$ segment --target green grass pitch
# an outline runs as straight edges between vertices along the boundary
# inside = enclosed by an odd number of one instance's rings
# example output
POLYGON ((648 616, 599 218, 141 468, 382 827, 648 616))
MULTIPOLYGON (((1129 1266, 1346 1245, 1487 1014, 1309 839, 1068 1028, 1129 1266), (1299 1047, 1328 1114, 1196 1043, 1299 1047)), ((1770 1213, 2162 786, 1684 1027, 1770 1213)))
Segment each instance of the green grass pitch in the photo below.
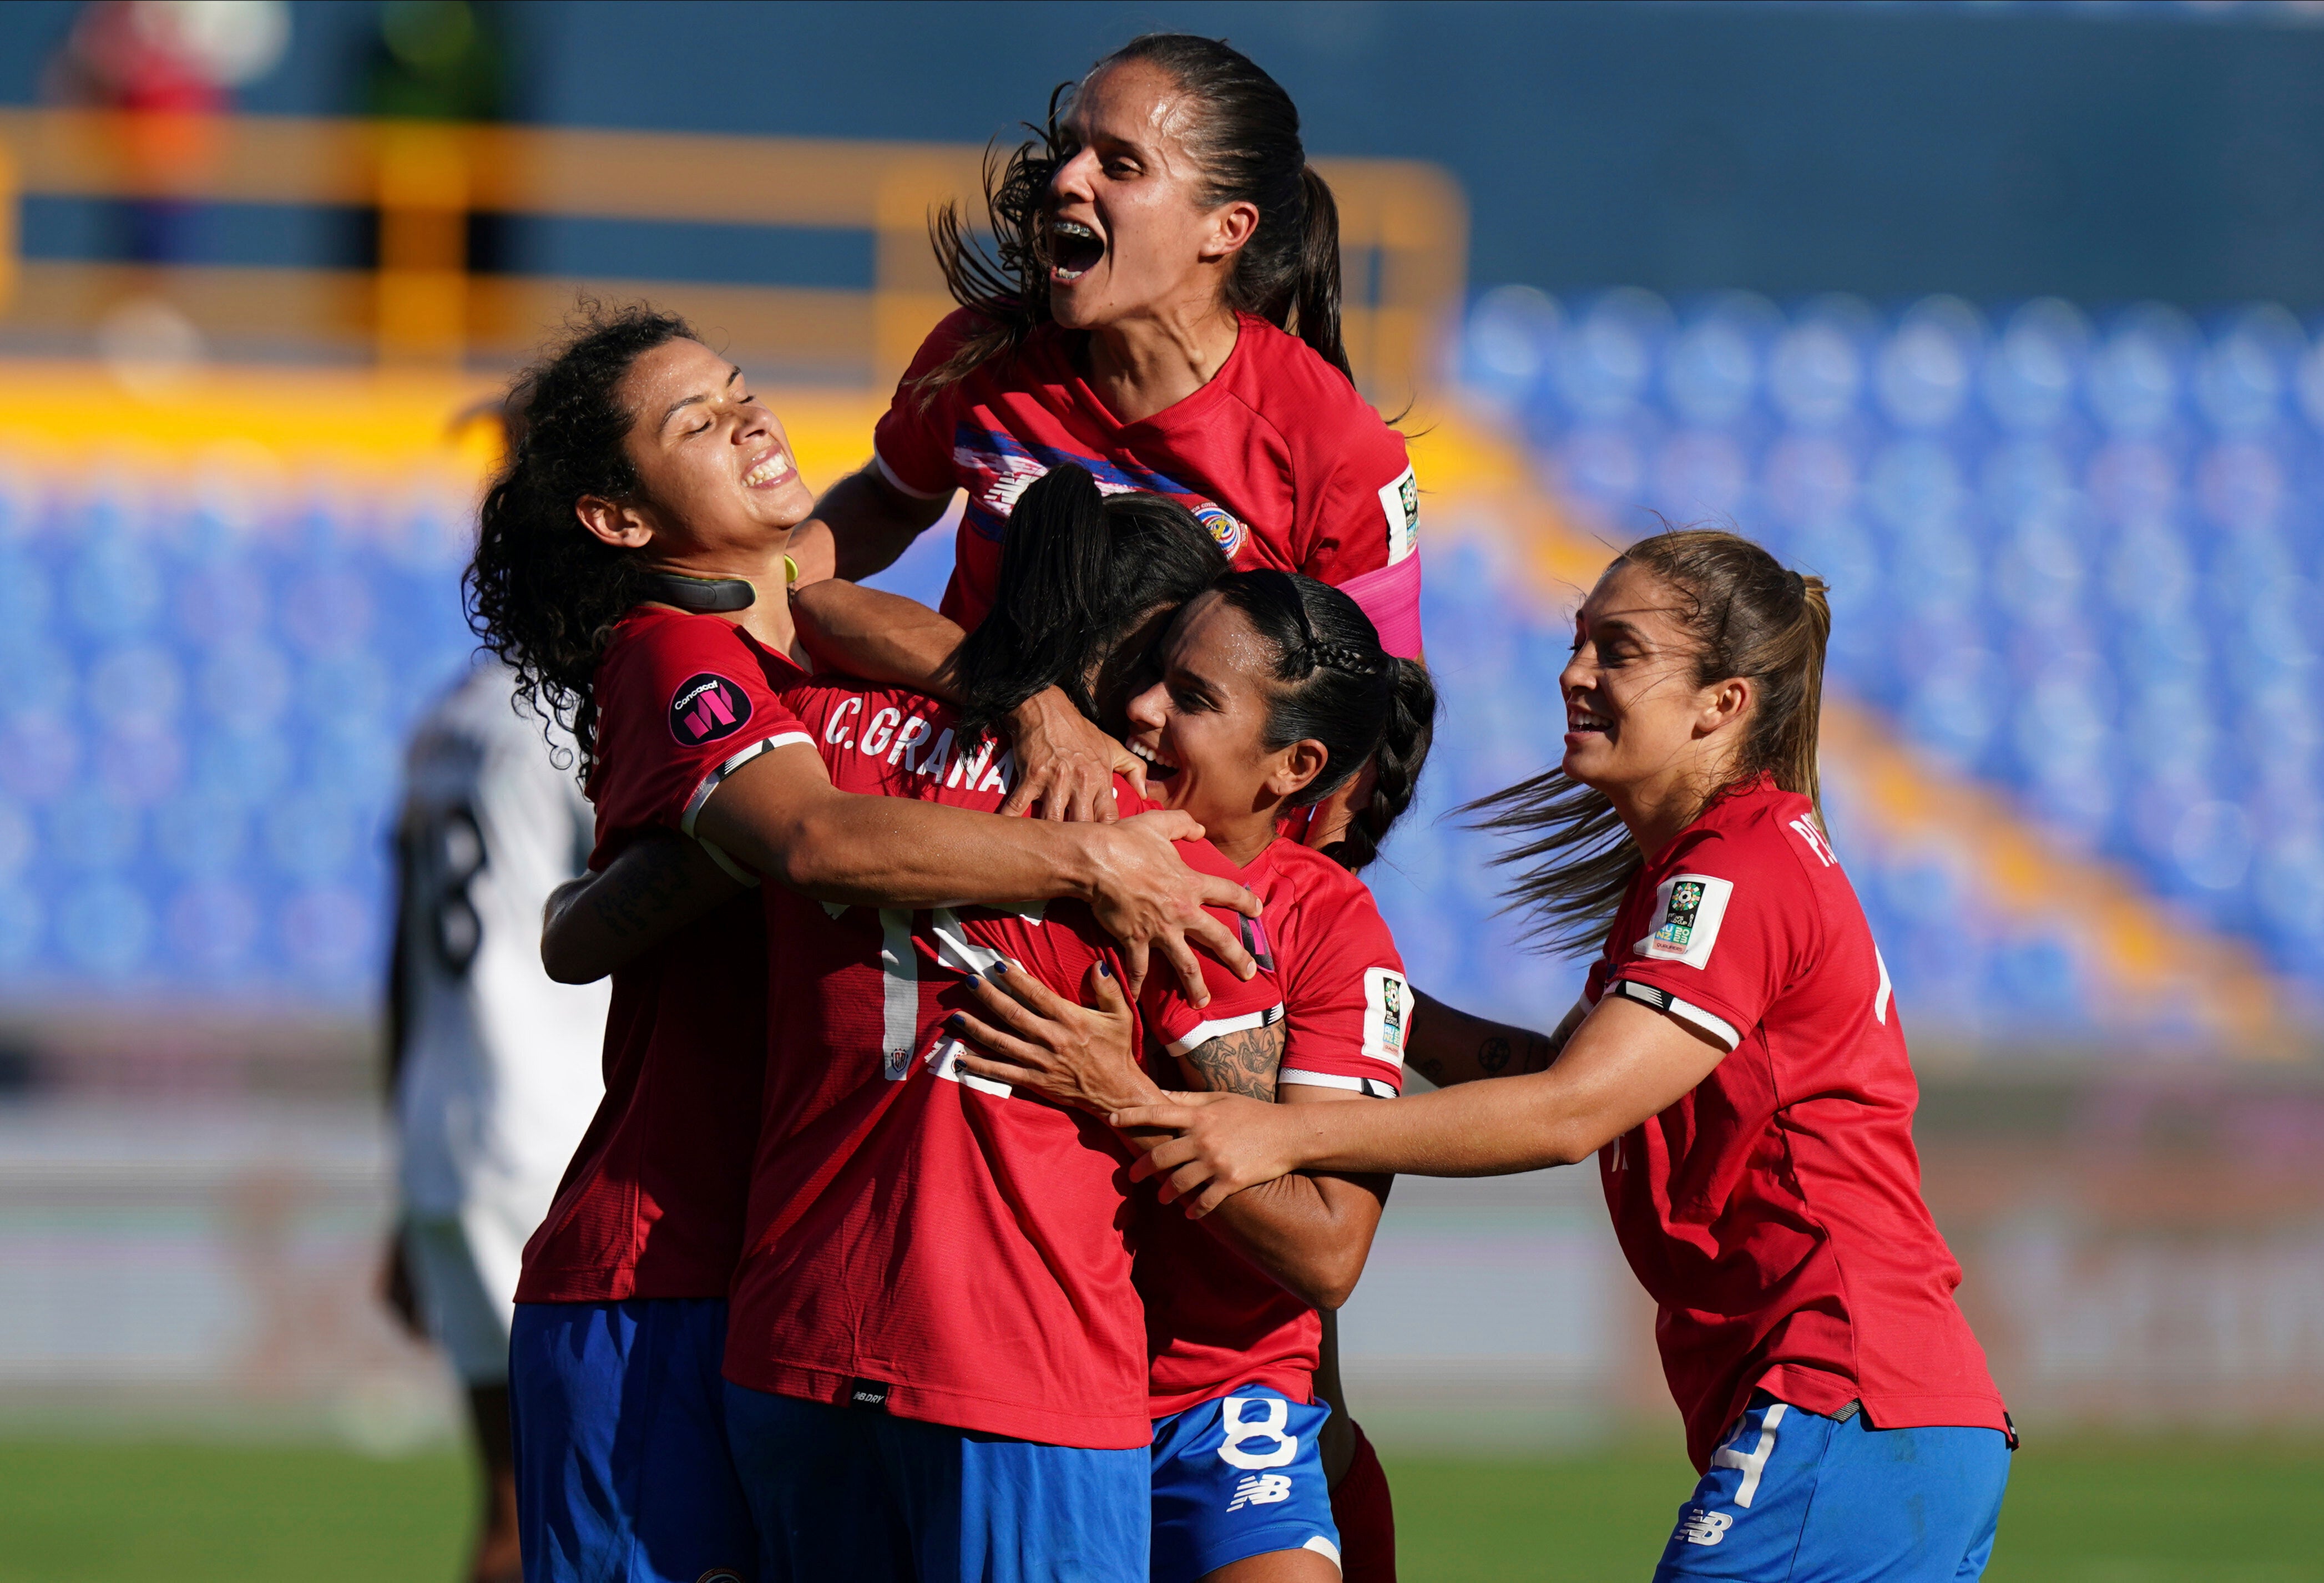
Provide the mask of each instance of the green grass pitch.
MULTIPOLYGON (((464 1459, 450 1453, 387 1461, 312 1449, 16 1441, 0 1444, 0 1583, 455 1583, 469 1518, 470 1478, 464 1459)), ((2035 1443, 2019 1454, 1990 1580, 1999 1583, 2273 1583, 2324 1578, 2307 1519, 2324 1484, 2324 1443, 2159 1438, 2035 1443)), ((1663 1450, 1621 1449, 1551 1459, 1467 1461, 1391 1455, 1403 1583, 1645 1582, 1691 1478, 1683 1464, 1663 1450)))

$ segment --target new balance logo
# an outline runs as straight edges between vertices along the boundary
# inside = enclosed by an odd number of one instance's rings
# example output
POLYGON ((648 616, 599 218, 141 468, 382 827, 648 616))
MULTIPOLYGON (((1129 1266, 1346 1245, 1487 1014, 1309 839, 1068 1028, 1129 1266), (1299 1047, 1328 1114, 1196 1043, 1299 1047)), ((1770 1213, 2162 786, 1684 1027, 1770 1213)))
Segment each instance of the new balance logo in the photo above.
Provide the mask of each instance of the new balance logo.
POLYGON ((1247 1476, 1237 1486, 1227 1510, 1232 1513, 1247 1504, 1272 1504, 1286 1501, 1292 1491, 1292 1478, 1290 1475, 1269 1473, 1247 1476))
POLYGON ((1682 1518, 1677 1535, 1692 1545, 1714 1546, 1720 1543, 1734 1521, 1732 1515, 1692 1506, 1682 1518))

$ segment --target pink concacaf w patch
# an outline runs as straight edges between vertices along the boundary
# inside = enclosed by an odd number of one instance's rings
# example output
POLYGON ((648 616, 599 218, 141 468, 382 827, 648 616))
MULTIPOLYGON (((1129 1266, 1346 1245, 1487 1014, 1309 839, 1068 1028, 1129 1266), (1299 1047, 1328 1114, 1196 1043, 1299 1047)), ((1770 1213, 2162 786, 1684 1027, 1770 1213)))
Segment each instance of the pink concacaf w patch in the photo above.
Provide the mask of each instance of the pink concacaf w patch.
POLYGON ((740 731, 752 718, 752 707, 749 697, 737 684, 715 673, 697 673, 678 686, 668 712, 671 732, 679 744, 690 747, 717 741, 740 731))

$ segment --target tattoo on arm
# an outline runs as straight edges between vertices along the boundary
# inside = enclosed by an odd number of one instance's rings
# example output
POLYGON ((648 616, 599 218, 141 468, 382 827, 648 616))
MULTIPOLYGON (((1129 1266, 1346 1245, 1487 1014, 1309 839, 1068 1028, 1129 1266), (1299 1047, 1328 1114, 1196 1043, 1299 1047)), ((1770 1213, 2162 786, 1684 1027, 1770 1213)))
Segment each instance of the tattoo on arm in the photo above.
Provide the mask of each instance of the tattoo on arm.
MULTIPOLYGON (((1508 1066, 1511 1057, 1511 1047, 1509 1039, 1497 1035, 1486 1038, 1480 1045, 1477 1057, 1480 1067, 1489 1077, 1499 1075, 1508 1066)), ((1526 1070, 1539 1070, 1529 1067, 1526 1070)))
POLYGON ((642 844, 626 864, 616 863, 587 893, 591 909, 611 934, 624 940, 659 929, 667 905, 685 888, 687 875, 686 853, 674 840, 654 840, 642 844))
POLYGON ((1281 1024, 1251 1029, 1213 1038, 1184 1055, 1183 1060, 1209 1090, 1237 1093, 1272 1103, 1276 1098, 1277 1072, 1284 1045, 1283 1028, 1281 1024))

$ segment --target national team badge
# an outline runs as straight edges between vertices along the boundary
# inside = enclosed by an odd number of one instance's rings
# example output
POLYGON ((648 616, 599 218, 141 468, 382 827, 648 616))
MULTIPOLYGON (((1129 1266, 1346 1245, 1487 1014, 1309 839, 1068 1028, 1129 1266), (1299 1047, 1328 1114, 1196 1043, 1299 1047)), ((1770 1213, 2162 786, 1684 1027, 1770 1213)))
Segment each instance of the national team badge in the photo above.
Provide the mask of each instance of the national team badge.
POLYGON ((1657 888, 1655 907, 1647 934, 1634 945, 1635 954, 1702 968, 1709 962, 1733 888, 1731 881, 1711 876, 1680 874, 1664 881, 1657 888))
POLYGON ((1221 507, 1207 501, 1199 501, 1192 508, 1193 514, 1210 534, 1222 551, 1231 562, 1236 558, 1248 538, 1249 531, 1246 526, 1221 507))
POLYGON ((680 685, 673 697, 669 714, 670 729, 677 741, 689 748, 730 737, 749 722, 753 709, 746 694, 733 682, 715 673, 697 673, 680 685))

